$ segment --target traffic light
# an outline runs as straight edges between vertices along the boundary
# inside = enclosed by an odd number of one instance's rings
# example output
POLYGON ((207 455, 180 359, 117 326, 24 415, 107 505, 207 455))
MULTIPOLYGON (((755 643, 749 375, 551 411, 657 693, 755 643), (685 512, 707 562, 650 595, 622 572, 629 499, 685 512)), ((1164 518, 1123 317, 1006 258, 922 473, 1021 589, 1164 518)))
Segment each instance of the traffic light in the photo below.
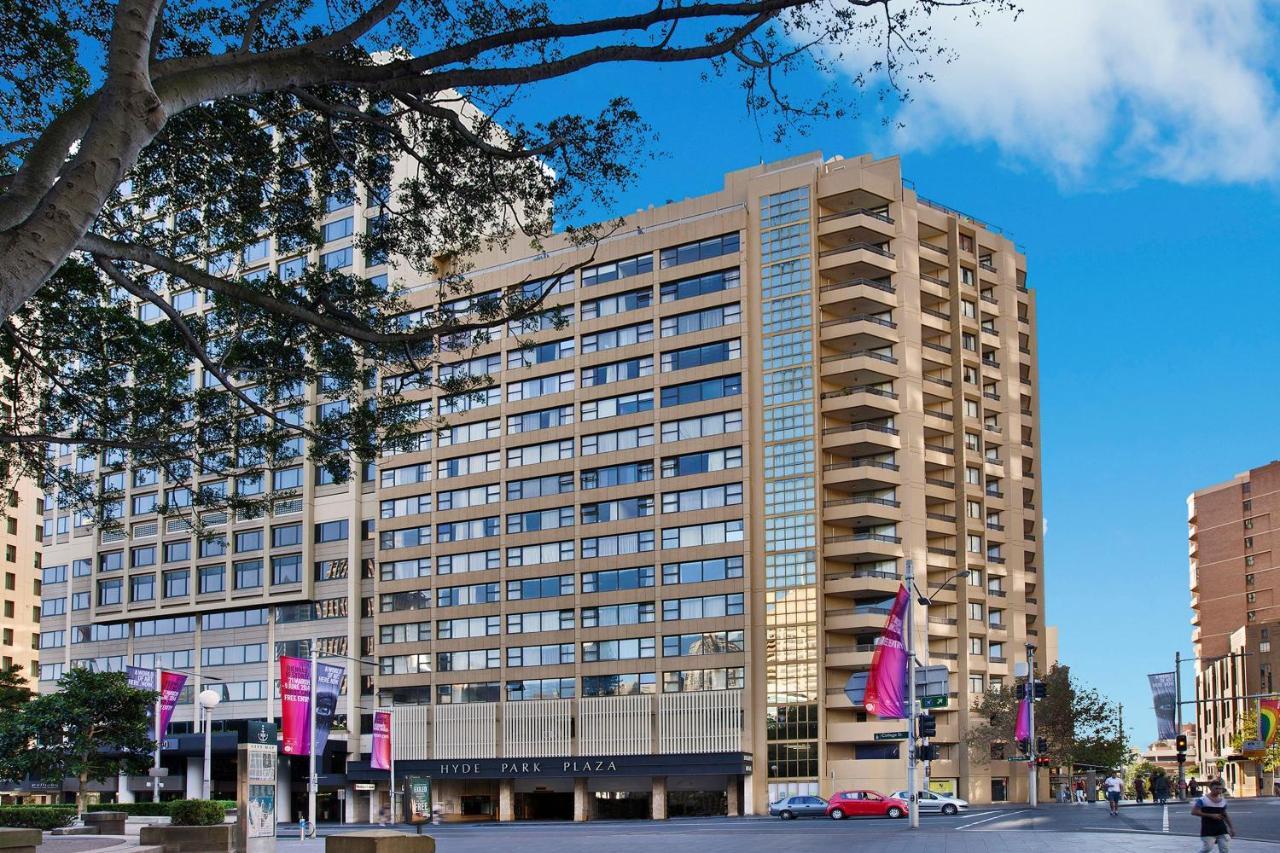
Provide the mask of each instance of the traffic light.
POLYGON ((1048 749, 1047 738, 1039 737, 1036 744, 1036 752, 1039 754, 1047 753, 1048 749))
POLYGON ((1179 764, 1185 763, 1188 740, 1186 734, 1177 734, 1175 741, 1175 745, 1177 754, 1176 759, 1179 764))
POLYGON ((936 745, 921 745, 916 748, 916 756, 919 761, 928 761, 937 760, 939 753, 939 747, 936 745))
POLYGON ((918 723, 918 737, 924 738, 936 736, 937 728, 937 722, 935 717, 930 714, 922 714, 917 717, 918 723))
POLYGON ((1015 686, 1015 698, 1018 700, 1022 700, 1026 698, 1026 688, 1024 684, 1020 683, 1015 686))
POLYGON ((1039 766, 1050 766, 1051 762, 1049 756, 1045 755, 1038 755, 1036 758, 1036 764, 1039 766))
POLYGON ((1019 753, 1025 755, 1029 754, 1030 748, 1029 740, 1025 739, 1019 739, 1017 742, 1017 746, 1019 753))
POLYGON ((1033 697, 1038 700, 1046 698, 1047 692, 1045 683, 1041 681, 1036 681, 1034 685, 1034 690, 1033 697))

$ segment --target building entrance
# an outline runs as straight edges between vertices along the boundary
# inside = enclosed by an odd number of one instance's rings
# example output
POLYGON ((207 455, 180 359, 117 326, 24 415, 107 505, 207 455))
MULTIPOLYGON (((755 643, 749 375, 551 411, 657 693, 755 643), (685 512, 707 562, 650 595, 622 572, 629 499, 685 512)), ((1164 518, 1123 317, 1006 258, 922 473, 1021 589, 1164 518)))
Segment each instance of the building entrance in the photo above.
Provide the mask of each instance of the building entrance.
POLYGON ((667 812, 669 817, 710 816, 723 816, 727 814, 728 806, 727 792, 723 790, 717 791, 669 791, 667 799, 667 812))
POLYGON ((630 791, 597 791, 593 795, 592 819, 649 819, 651 815, 651 797, 649 793, 630 791))
POLYGON ((574 816, 573 792, 539 791, 515 793, 515 812, 517 820, 557 820, 572 821, 574 816))

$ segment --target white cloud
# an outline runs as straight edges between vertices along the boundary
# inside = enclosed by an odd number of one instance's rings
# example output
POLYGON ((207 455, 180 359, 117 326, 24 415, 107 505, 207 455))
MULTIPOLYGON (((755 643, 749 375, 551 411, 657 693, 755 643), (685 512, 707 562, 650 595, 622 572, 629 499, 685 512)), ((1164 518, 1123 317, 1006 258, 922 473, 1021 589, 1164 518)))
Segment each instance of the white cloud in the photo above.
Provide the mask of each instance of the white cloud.
POLYGON ((928 149, 943 143, 993 144, 1009 158, 1049 169, 1065 181, 1091 183, 1102 174, 1153 176, 1181 182, 1256 182, 1280 178, 1280 102, 1274 82, 1273 48, 1277 28, 1259 0, 1023 0, 1024 12, 1016 21, 1007 15, 990 15, 976 28, 968 16, 934 15, 935 36, 959 54, 953 62, 932 67, 936 80, 913 87, 913 99, 898 114, 905 127, 892 133, 898 149, 928 149))

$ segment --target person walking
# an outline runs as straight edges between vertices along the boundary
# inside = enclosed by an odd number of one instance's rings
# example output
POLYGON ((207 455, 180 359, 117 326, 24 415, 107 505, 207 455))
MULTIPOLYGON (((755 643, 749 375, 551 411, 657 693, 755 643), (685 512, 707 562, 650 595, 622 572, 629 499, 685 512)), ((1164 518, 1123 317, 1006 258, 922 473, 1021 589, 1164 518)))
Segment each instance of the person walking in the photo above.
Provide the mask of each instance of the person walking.
POLYGON ((1193 801, 1191 814, 1201 818, 1200 836, 1201 840, 1201 853, 1211 853, 1216 843, 1218 853, 1229 853, 1229 838, 1235 837, 1236 831, 1227 810, 1224 784, 1218 779, 1210 781, 1208 794, 1199 797, 1193 801))
POLYGON ((1166 805, 1170 791, 1170 786, 1168 778, 1165 774, 1161 773, 1154 776, 1152 782, 1152 792, 1154 801, 1161 805, 1166 805))
POLYGON ((1086 805, 1085 790, 1085 786, 1083 780, 1077 779, 1075 783, 1075 795, 1074 799, 1076 805, 1086 805))
POLYGON ((1134 781, 1135 799, 1138 805, 1143 804, 1146 792, 1146 786, 1142 776, 1137 776, 1134 781))
POLYGON ((1115 771, 1105 780, 1104 785, 1106 793, 1106 797, 1109 803, 1111 816, 1118 816, 1118 807, 1122 796, 1124 784, 1122 779, 1119 774, 1119 771, 1115 771))

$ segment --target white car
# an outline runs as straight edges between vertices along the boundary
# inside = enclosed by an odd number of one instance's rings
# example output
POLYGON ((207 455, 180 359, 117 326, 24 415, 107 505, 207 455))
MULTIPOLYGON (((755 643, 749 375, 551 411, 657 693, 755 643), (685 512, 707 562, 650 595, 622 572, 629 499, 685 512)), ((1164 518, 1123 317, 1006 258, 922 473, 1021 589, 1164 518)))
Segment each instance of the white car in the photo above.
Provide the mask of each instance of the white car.
MULTIPOLYGON (((940 813, 944 815, 954 815, 969 808, 969 802, 946 794, 928 791, 922 791, 917 795, 918 807, 921 814, 932 812, 940 813)), ((908 800, 908 794, 905 790, 892 793, 890 796, 902 800, 908 800)))

